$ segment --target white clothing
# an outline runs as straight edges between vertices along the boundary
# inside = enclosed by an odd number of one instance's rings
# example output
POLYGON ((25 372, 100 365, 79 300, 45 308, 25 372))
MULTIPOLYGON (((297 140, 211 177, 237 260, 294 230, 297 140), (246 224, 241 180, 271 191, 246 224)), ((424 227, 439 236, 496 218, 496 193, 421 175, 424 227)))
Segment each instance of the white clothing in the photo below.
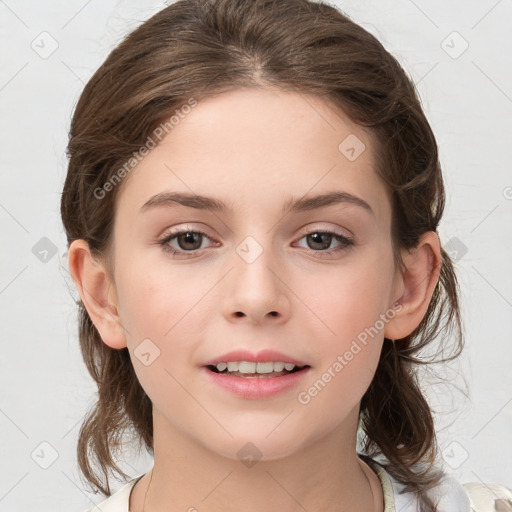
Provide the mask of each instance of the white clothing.
MULTIPOLYGON (((496 508, 495 499, 509 500, 512 508, 512 490, 501 485, 493 484, 486 485, 478 483, 459 484, 453 477, 446 475, 439 485, 426 492, 434 502, 438 501, 438 512, 493 512, 507 509, 496 508)), ((413 493, 400 493, 405 486, 399 482, 386 471, 383 466, 376 461, 365 458, 371 468, 377 475, 382 485, 384 499, 384 512, 421 512, 417 499, 413 493)), ((103 502, 83 512, 129 512, 129 502, 131 490, 136 483, 145 474, 141 474, 126 484, 103 502)))

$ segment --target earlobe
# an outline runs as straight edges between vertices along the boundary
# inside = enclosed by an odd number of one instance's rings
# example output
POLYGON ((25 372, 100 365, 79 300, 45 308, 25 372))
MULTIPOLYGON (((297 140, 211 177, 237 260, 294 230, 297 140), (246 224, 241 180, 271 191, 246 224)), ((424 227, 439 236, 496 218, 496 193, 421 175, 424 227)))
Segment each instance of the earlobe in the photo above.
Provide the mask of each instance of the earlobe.
POLYGON ((401 339, 412 333, 419 325, 427 312, 430 301, 439 278, 442 262, 441 249, 438 235, 433 230, 423 234, 417 246, 409 251, 405 252, 402 257, 405 268, 402 277, 402 285, 403 293, 397 300, 400 305, 400 309, 392 320, 387 325, 383 336, 389 339, 401 339))
POLYGON ((94 258, 86 241, 82 239, 77 239, 70 244, 68 252, 68 261, 70 273, 86 309, 91 319, 105 344, 116 350, 127 346, 126 338, 119 314, 114 284, 111 281, 104 263, 94 258))

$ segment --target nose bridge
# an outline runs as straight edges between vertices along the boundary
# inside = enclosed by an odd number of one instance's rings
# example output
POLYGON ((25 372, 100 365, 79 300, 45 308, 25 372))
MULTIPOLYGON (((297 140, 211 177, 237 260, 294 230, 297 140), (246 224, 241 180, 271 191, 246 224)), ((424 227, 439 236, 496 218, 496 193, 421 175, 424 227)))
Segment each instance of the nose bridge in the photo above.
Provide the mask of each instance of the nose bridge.
POLYGON ((235 248, 235 253, 233 257, 233 270, 229 281, 225 314, 229 316, 249 316, 253 321, 260 322, 267 316, 285 316, 288 312, 288 302, 286 294, 286 289, 279 276, 281 267, 278 256, 274 252, 270 235, 262 230, 263 234, 246 236, 235 248))

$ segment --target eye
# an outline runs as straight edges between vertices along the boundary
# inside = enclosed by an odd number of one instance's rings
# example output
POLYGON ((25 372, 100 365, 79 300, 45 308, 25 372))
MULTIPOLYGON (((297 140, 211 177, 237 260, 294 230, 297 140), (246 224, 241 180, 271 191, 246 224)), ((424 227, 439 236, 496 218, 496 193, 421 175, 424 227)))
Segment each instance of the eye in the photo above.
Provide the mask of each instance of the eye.
MULTIPOLYGON (((203 248, 201 242, 205 239, 213 241, 205 232, 191 229, 181 229, 167 234, 157 243, 162 247, 164 251, 174 256, 178 256, 182 255, 185 257, 192 256, 203 248), (176 243, 173 247, 172 242, 176 243)), ((354 245, 354 241, 339 233, 329 230, 317 230, 304 234, 300 240, 306 239, 310 250, 320 257, 328 257, 347 249, 354 245), (327 250, 333 242, 338 242, 339 245, 333 249, 327 250)))
POLYGON ((189 229, 182 229, 182 230, 171 232, 158 242, 162 247, 164 251, 176 255, 190 253, 193 255, 196 251, 202 249, 202 239, 205 238, 209 240, 212 240, 205 232, 189 229), (175 241, 178 246, 178 248, 173 247, 170 243, 175 241))
POLYGON ((308 233, 303 236, 301 240, 305 238, 310 249, 321 257, 327 257, 339 252, 347 249, 354 245, 354 241, 339 233, 329 230, 317 230, 308 233), (340 245, 333 249, 327 250, 331 245, 333 241, 338 242, 340 245))

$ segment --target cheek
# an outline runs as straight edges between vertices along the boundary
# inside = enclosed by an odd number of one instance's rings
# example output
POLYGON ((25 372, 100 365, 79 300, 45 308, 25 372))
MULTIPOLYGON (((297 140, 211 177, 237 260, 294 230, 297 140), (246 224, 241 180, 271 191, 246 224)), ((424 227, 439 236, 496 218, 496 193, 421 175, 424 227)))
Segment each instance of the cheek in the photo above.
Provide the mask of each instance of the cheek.
POLYGON ((198 329, 197 319, 204 307, 200 299, 205 294, 204 290, 198 288, 198 280, 185 279, 182 272, 175 269, 171 272, 169 267, 155 266, 143 272, 128 267, 119 282, 123 284, 120 293, 121 317, 126 328, 128 347, 134 369, 140 384, 157 408, 183 410, 190 406, 190 397, 179 383, 186 384, 199 336, 196 336, 198 329))
POLYGON ((120 293, 121 315, 129 333, 133 345, 140 339, 149 338, 154 339, 155 343, 164 344, 175 337, 176 333, 190 326, 191 320, 197 313, 197 307, 201 308, 201 298, 205 296, 208 291, 207 283, 179 265, 166 264, 165 259, 160 262, 140 268, 133 263, 120 272, 120 293))
POLYGON ((351 355, 349 360, 346 353, 340 354, 340 359, 336 358, 316 373, 314 378, 300 389, 297 398, 298 417, 305 419, 306 423, 301 426, 305 431, 305 435, 312 440, 320 438, 339 427, 351 418, 357 421, 360 403, 373 378, 378 361, 382 341, 375 340, 371 349, 360 347, 354 347, 349 351, 351 355))
MULTIPOLYGON (((311 418, 322 418, 322 432, 327 432, 341 423, 357 407, 373 378, 379 362, 383 341, 383 330, 386 324, 382 320, 382 300, 374 286, 362 286, 354 274, 343 281, 347 287, 330 296, 330 300, 324 302, 323 319, 330 329, 323 327, 321 331, 317 330, 315 352, 318 361, 310 378, 301 388, 297 395, 297 401, 305 414, 311 418)), ((371 282, 374 276, 367 273, 364 277, 371 282)))
POLYGON ((298 397, 299 403, 317 408, 319 413, 323 410, 337 411, 342 416, 358 402, 370 384, 376 370, 380 357, 386 324, 394 317, 394 311, 388 308, 388 300, 392 278, 392 265, 384 258, 378 256, 377 251, 363 256, 352 264, 334 271, 316 282, 317 286, 310 289, 311 308, 316 314, 308 335, 316 341, 314 350, 318 362, 312 379, 302 389, 303 395, 298 397))
POLYGON ((389 299, 393 276, 392 265, 376 251, 367 251, 343 266, 336 268, 320 277, 303 279, 304 287, 301 293, 308 297, 308 304, 316 315, 315 323, 319 329, 323 326, 322 338, 330 341, 327 346, 337 350, 349 345, 351 340, 356 339, 360 333, 371 331, 375 336, 375 330, 382 331, 384 326, 380 320, 389 308, 389 299))
POLYGON ((120 312, 134 368, 142 386, 151 398, 166 395, 174 397, 178 400, 182 393, 177 382, 184 382, 191 365, 197 364, 197 350, 204 338, 205 327, 215 306, 209 299, 209 294, 217 278, 213 275, 209 278, 199 275, 197 271, 183 265, 171 264, 163 258, 143 266, 135 257, 129 261, 125 260, 125 268, 119 268, 118 276, 120 312))

